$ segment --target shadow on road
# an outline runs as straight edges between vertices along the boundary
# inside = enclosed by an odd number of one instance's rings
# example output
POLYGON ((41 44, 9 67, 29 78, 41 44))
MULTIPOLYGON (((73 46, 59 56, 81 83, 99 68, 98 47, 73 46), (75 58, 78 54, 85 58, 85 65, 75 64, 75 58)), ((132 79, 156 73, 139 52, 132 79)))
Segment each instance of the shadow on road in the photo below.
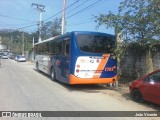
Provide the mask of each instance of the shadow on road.
MULTIPOLYGON (((71 85, 63 83, 57 80, 55 81, 52 82, 54 82, 59 83, 57 84, 61 85, 71 92, 74 91, 80 91, 90 93, 96 93, 100 91, 98 90, 106 90, 107 89, 106 85, 96 84, 89 84, 75 85, 71 85)), ((38 69, 32 69, 35 70, 37 72, 38 72, 44 76, 48 78, 52 81, 52 80, 51 80, 50 76, 42 72, 37 70, 38 69)))
MULTIPOLYGON (((67 90, 71 92, 77 92, 75 91, 79 92, 92 93, 101 93, 109 95, 118 99, 124 99, 128 101, 132 101, 134 102, 131 97, 130 95, 128 86, 119 85, 119 87, 117 88, 113 88, 106 86, 108 85, 100 84, 89 84, 75 85, 71 85, 63 83, 59 81, 53 81, 53 82, 57 83, 57 84, 62 86, 67 90)), ((158 111, 160 110, 160 106, 149 102, 146 102, 142 103, 136 103, 142 105, 146 107, 149 107, 153 109, 158 111)), ((33 69, 37 72, 38 72, 52 81, 50 77, 50 76, 42 72, 35 69, 33 69)))

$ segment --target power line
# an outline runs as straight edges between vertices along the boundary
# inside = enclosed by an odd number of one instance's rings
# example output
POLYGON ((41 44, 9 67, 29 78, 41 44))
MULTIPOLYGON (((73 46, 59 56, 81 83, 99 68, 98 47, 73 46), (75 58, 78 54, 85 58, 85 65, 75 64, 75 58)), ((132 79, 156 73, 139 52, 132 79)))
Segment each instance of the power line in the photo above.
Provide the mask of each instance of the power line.
POLYGON ((92 22, 96 21, 92 19, 95 19, 93 18, 88 20, 87 20, 79 23, 67 25, 68 26, 73 26, 80 25, 92 22))
MULTIPOLYGON (((73 16, 85 11, 99 2, 103 0, 99 0, 86 7, 82 9, 71 15, 66 18, 67 19, 72 17, 73 16)), ((56 16, 62 12, 64 10, 61 10, 61 11, 50 17, 45 20, 46 21, 56 16)), ((30 25, 19 28, 17 29, 22 29, 34 26, 38 25, 37 24, 34 24, 30 25)), ((80 1, 78 0, 76 1, 67 7, 65 8, 67 9, 72 6, 78 2, 80 1)), ((79 23, 75 24, 75 25, 89 23, 90 22, 94 22, 92 21, 87 21, 89 22, 79 23)), ((88 0, 84 1, 86 2, 88 0)), ((72 24, 71 26, 73 26, 72 24)), ((73 9, 72 8, 72 10, 73 10, 73 9)))
MULTIPOLYGON (((82 12, 90 8, 91 7, 92 7, 98 3, 99 2, 103 0, 99 0, 86 7, 82 9, 71 15, 66 18, 67 19, 82 12)), ((92 22, 94 22, 94 20, 92 20, 94 18, 90 19, 90 21, 85 22, 87 21, 83 22, 81 22, 76 24, 70 25, 68 26, 73 26, 77 25, 84 24, 92 22)), ((89 0, 84 1, 82 4, 81 4, 69 11, 68 13, 74 10, 78 7, 79 7, 88 1, 89 0)), ((61 12, 62 12, 62 11, 61 10, 61 12)))
MULTIPOLYGON (((64 10, 61 10, 61 11, 50 17, 43 21, 46 21, 56 16, 62 12, 64 10)), ((36 24, 32 24, 34 25, 25 26, 20 28, 16 28, 18 29, 22 29, 34 26, 38 25, 36 24)), ((72 6, 78 2, 80 1, 78 0, 76 1, 67 7, 65 8, 67 9, 72 6)))
POLYGON ((1 14, 0 15, 2 17, 4 17, 16 20, 27 21, 31 22, 32 21, 28 20, 17 18, 11 17, 1 14))
MULTIPOLYGON (((57 13, 50 17, 43 21, 46 21, 58 15, 58 14, 62 13, 63 10, 62 10, 57 13)), ((78 0, 76 1, 67 7, 66 6, 65 10, 69 8, 78 2, 80 1, 78 0)))
POLYGON ((91 21, 79 22, 81 23, 67 25, 68 26, 75 26, 85 24, 90 23, 96 21, 94 20, 89 20, 91 21))
POLYGON ((66 13, 67 14, 71 12, 81 6, 89 0, 87 0, 85 1, 71 10, 66 13))
POLYGON ((26 26, 19 28, 16 29, 23 29, 29 27, 36 26, 38 24, 33 24, 31 25, 26 26))
POLYGON ((65 18, 67 19, 82 12, 86 10, 96 4, 102 0, 99 0, 90 5, 86 7, 81 10, 80 10, 73 14, 65 18))

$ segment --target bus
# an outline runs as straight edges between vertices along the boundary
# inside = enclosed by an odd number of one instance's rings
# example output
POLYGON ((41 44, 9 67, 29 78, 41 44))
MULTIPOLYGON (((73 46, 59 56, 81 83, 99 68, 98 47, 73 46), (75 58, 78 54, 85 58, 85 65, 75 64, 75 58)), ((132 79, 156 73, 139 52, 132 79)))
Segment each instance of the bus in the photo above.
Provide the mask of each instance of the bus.
POLYGON ((116 37, 113 35, 98 32, 80 31, 75 31, 73 32, 67 33, 63 35, 61 35, 47 39, 35 44, 34 46, 35 60, 35 66, 38 71, 42 71, 50 76, 52 80, 56 80, 69 84, 100 84, 115 83, 117 80, 117 61, 112 55, 114 48, 115 50, 116 44, 116 37))

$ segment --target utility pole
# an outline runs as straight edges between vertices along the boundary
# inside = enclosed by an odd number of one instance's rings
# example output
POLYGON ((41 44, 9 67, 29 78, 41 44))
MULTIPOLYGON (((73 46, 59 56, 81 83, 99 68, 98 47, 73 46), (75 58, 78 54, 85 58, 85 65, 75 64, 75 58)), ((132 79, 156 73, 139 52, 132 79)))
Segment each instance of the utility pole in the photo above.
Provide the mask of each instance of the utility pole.
POLYGON ((63 0, 63 6, 62 17, 62 21, 61 32, 62 36, 65 32, 65 14, 66 4, 66 0, 63 0))
MULTIPOLYGON (((22 32, 22 55, 24 55, 24 30, 22 29, 18 29, 18 31, 22 32)), ((20 37, 18 36, 17 36, 18 38, 20 37)), ((20 39, 19 42, 20 44, 20 39)))
POLYGON ((11 39, 10 44, 10 51, 12 51, 12 44, 13 38, 12 40, 12 36, 11 34, 11 38, 10 41, 11 39))
POLYGON ((34 38, 33 36, 32 42, 33 48, 34 46, 34 38))
POLYGON ((35 6, 35 8, 39 13, 40 14, 39 17, 39 24, 38 22, 39 26, 39 38, 38 42, 41 42, 41 37, 42 23, 42 12, 45 12, 44 7, 45 9, 45 6, 40 4, 32 3, 32 6, 35 6))
POLYGON ((21 32, 23 32, 22 37, 22 55, 24 55, 24 31, 21 32))

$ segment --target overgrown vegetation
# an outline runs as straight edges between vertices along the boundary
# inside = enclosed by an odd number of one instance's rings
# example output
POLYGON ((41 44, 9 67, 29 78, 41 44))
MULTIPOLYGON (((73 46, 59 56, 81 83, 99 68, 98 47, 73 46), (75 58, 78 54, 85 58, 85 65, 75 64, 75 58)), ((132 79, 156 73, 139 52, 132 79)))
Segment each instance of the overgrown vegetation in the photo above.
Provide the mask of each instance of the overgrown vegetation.
POLYGON ((145 49, 149 49, 150 48, 153 52, 156 51, 157 51, 157 46, 159 46, 160 42, 160 1, 158 0, 124 0, 124 1, 120 3, 119 10, 120 11, 116 14, 113 14, 111 10, 108 14, 100 14, 99 16, 95 16, 98 26, 102 26, 111 27, 115 28, 116 33, 121 33, 121 39, 122 41, 120 46, 123 51, 124 47, 128 47, 132 46, 145 49))
MULTIPOLYGON (((120 37, 121 41, 117 41, 117 49, 115 50, 115 54, 121 61, 127 53, 128 50, 132 50, 137 56, 149 50, 150 50, 153 55, 156 52, 160 49, 160 0, 123 0, 125 1, 121 2, 117 14, 115 14, 111 11, 105 14, 100 14, 97 16, 95 16, 98 27, 101 26, 106 26, 106 29, 110 27, 115 28, 115 34, 120 34, 120 37)), ((133 64, 135 64, 136 58, 135 59, 135 60, 133 64)), ((136 72, 136 71, 137 70, 133 71, 136 72)))

